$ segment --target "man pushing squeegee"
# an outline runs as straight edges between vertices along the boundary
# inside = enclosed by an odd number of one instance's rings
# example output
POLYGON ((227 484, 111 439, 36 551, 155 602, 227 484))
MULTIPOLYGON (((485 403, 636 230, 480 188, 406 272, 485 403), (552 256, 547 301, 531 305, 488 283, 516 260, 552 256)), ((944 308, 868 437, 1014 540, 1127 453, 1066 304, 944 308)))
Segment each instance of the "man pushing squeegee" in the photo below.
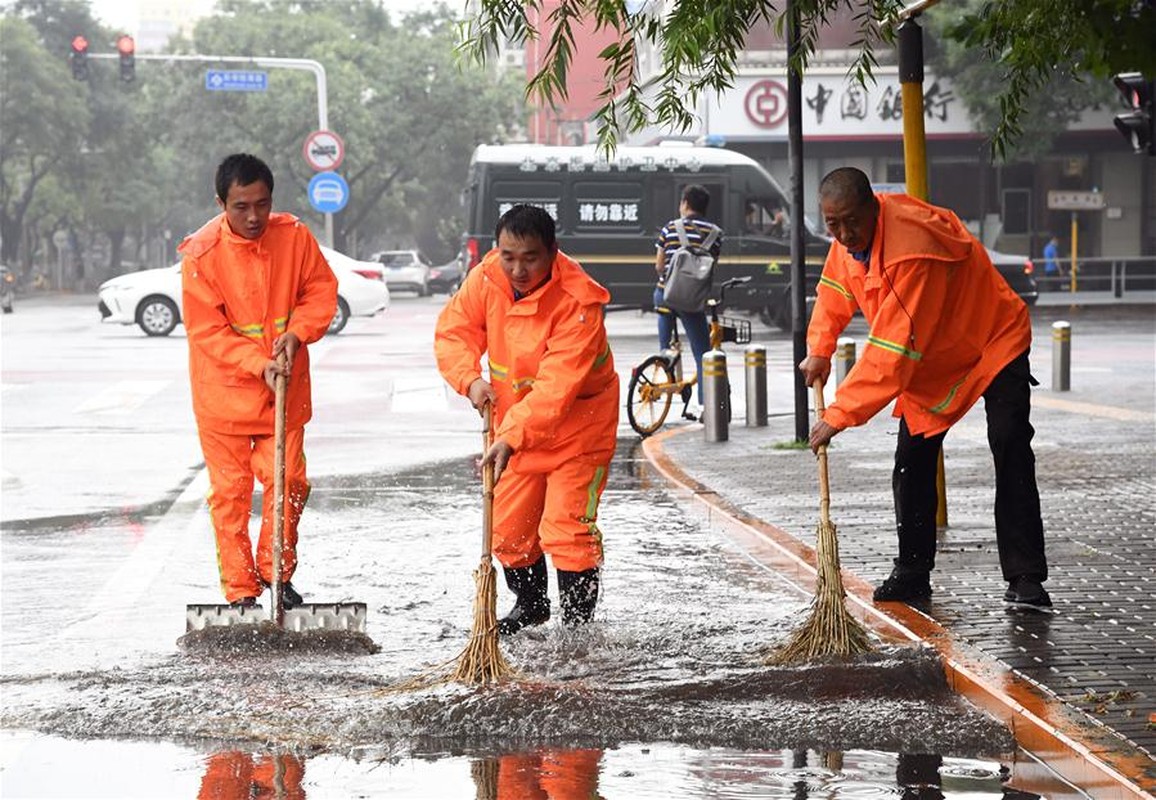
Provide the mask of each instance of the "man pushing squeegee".
POLYGON ((257 598, 269 587, 273 624, 290 630, 325 629, 363 631, 366 613, 365 603, 306 603, 290 581, 296 567, 297 526, 311 489, 304 470, 303 433, 311 414, 308 344, 323 337, 336 310, 337 281, 309 229, 291 214, 272 212, 273 175, 267 165, 254 155, 233 154, 218 166, 215 183, 217 204, 223 211, 182 243, 183 319, 187 333, 193 406, 210 483, 208 503, 214 531, 225 603, 187 606, 187 630, 260 621, 263 615, 257 598), (264 491, 261 527, 255 559, 248 531, 254 476, 261 481, 264 491))

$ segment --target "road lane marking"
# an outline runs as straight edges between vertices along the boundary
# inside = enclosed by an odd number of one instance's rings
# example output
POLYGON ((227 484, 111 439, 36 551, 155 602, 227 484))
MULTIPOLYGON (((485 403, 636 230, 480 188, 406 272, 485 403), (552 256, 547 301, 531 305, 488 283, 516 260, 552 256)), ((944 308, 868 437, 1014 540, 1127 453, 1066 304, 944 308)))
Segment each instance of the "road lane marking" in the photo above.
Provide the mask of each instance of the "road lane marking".
POLYGON ((1033 393, 1031 402, 1035 406, 1105 418, 1128 422, 1144 422, 1151 421, 1154 416, 1152 412, 1134 410, 1117 407, 1056 398, 1033 393))
POLYGON ((86 400, 73 409, 74 414, 95 414, 126 415, 140 408, 148 400, 168 387, 173 381, 130 380, 118 382, 86 400))
POLYGON ((394 413, 427 413, 448 410, 448 387, 441 377, 429 377, 401 378, 394 379, 390 410, 394 413))

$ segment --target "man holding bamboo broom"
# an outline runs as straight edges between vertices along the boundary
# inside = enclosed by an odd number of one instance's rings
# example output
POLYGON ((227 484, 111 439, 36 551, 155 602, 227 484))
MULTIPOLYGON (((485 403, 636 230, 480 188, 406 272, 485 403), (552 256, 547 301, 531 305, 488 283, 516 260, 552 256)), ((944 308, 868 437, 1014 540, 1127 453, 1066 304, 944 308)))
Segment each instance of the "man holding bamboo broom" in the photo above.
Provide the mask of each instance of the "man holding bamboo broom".
POLYGON ((1031 325, 1027 308, 993 267, 986 252, 952 212, 904 195, 874 195, 866 174, 855 168, 838 168, 823 178, 819 191, 823 219, 834 238, 820 280, 814 313, 808 329, 808 357, 798 365, 807 384, 828 379, 837 338, 858 308, 872 326, 863 355, 837 390, 835 400, 810 431, 809 443, 815 451, 846 427, 864 424, 893 400, 900 421, 893 476, 899 550, 892 573, 874 592, 875 601, 916 601, 929 599, 936 548, 937 462, 945 432, 983 396, 996 475, 995 523, 1001 570, 1009 586, 1003 600, 1015 606, 1046 610, 1052 604, 1043 586, 1047 571, 1030 420, 1030 386, 1036 383, 1028 371, 1031 325))
POLYGON ((603 321, 603 308, 610 294, 556 247, 554 219, 540 207, 518 204, 501 216, 495 232, 496 246, 470 274, 439 316, 434 347, 441 374, 480 411, 492 401, 495 420, 494 440, 481 461, 494 467, 493 553, 502 565, 508 586, 517 597, 514 608, 497 626, 503 636, 547 621, 551 615, 545 555, 549 554, 557 571, 563 624, 572 625, 592 621, 598 596, 603 549, 596 516, 617 438, 619 385, 603 321), (482 353, 488 354, 488 379, 481 374, 482 353))

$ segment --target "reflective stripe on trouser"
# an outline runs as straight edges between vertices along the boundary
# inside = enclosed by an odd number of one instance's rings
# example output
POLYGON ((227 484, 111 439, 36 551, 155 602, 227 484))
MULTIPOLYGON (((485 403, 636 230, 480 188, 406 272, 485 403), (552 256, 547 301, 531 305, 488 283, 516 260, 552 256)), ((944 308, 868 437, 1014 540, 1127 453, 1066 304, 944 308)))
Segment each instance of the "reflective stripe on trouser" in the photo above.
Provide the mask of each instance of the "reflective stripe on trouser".
MULTIPOLYGON (((200 430, 200 439, 209 474, 210 491, 207 499, 215 535, 222 589, 229 603, 243 597, 261 595, 264 583, 272 581, 273 488, 274 437, 270 435, 225 434, 214 431, 200 430), (255 560, 249 532, 254 476, 263 486, 262 521, 255 560)), ((285 456, 286 468, 285 517, 282 561, 283 580, 290 580, 296 567, 296 548, 298 523, 309 494, 303 449, 303 428, 287 431, 285 456)))
POLYGON ((493 553, 504 567, 515 568, 528 566, 538 560, 543 552, 549 554, 555 568, 570 571, 581 571, 600 566, 603 558, 602 537, 596 523, 598 506, 607 478, 610 454, 604 460, 594 461, 575 457, 549 473, 524 473, 508 467, 495 486, 493 553))

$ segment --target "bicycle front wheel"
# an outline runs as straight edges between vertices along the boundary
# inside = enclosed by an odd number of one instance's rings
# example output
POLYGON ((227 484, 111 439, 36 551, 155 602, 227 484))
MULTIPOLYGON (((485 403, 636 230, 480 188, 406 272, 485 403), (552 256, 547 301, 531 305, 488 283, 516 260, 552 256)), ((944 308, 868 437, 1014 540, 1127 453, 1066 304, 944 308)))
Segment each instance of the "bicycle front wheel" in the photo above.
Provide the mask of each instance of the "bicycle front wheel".
POLYGON ((668 414, 672 401, 673 375, 665 358, 661 356, 651 356, 634 370, 628 386, 627 415, 631 426, 642 438, 651 435, 662 426, 668 414))

